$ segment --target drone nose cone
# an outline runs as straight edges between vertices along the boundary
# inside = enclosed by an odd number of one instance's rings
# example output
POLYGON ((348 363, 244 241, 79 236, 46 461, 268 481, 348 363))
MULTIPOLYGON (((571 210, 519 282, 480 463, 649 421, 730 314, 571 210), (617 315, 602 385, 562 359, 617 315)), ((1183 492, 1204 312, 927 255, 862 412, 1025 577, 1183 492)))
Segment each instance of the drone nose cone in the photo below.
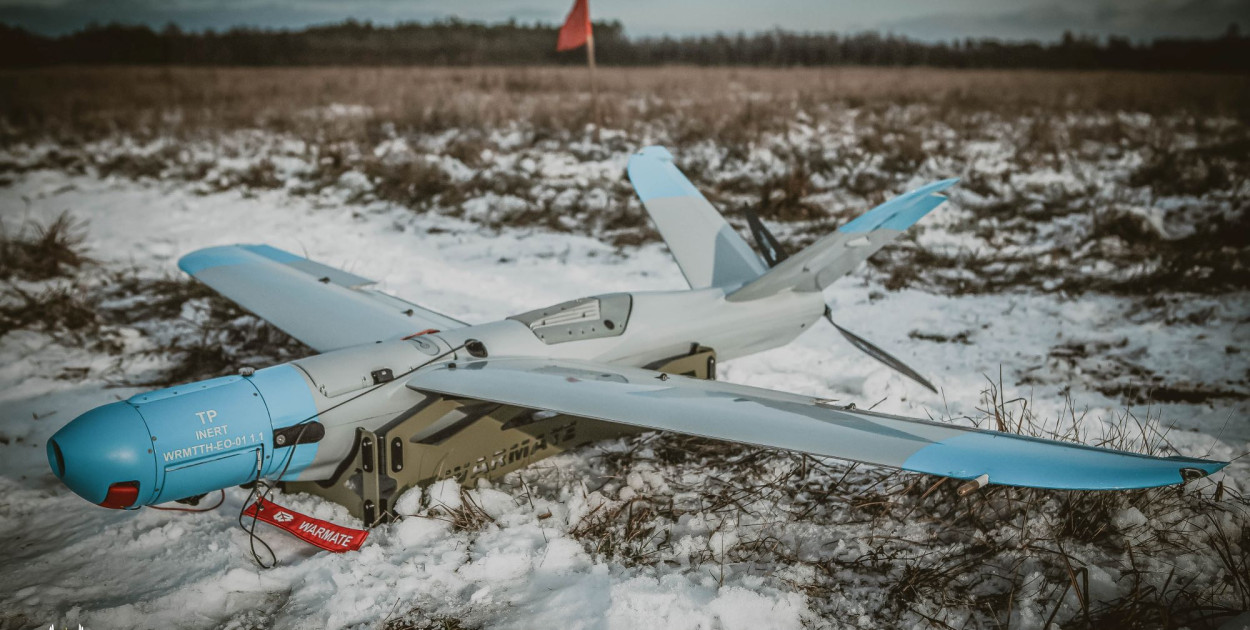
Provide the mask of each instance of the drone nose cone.
POLYGON ((115 508, 124 508, 138 505, 155 490, 157 468, 156 459, 152 451, 152 437, 143 419, 135 407, 125 402, 117 402, 95 408, 76 418, 52 436, 47 445, 49 463, 54 473, 75 493, 93 503, 115 508))

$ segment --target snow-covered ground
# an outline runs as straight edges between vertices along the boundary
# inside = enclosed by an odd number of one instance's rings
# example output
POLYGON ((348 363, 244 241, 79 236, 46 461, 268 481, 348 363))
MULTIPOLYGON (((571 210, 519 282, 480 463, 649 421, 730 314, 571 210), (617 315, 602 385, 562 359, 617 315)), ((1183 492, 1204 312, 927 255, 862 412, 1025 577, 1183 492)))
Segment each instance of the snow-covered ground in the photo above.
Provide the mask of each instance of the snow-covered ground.
MULTIPOLYGON (((149 327, 109 324, 110 350, 25 328, 0 336, 0 608, 3 628, 83 623, 88 628, 175 627, 414 627, 444 623, 497 628, 568 627, 867 627, 937 618, 956 627, 998 617, 1016 627, 1040 627, 1057 607, 1059 622, 1079 614, 1079 597, 1050 588, 1064 582, 1024 559, 997 577, 1019 584, 990 612, 960 603, 935 609, 927 599, 907 613, 906 567, 916 556, 868 561, 875 535, 925 540, 949 553, 980 554, 968 540, 940 540, 949 513, 920 499, 914 517, 884 519, 853 501, 819 497, 843 481, 861 497, 876 491, 889 504, 914 496, 887 489, 914 480, 821 461, 794 473, 792 457, 771 456, 735 467, 721 459, 750 459, 750 448, 674 459, 665 453, 684 443, 652 436, 616 441, 557 456, 467 495, 494 520, 479 530, 458 530, 438 515, 460 506, 461 494, 444 485, 407 495, 400 507, 414 516, 375 529, 360 553, 324 554, 271 530, 264 534, 281 561, 272 571, 256 568, 235 517, 248 492, 230 488, 223 508, 202 514, 102 510, 69 493, 47 469, 44 441, 63 424, 91 407, 141 391, 113 385, 176 360, 160 351, 170 340, 149 327), (606 523, 610 546, 589 533, 605 515, 642 499, 671 506, 644 519, 646 540, 629 539, 630 523, 606 523), (782 477, 803 492, 755 491, 730 509, 699 505, 709 488, 741 488, 782 477)), ((1191 294, 1145 308, 1137 296, 1021 291, 940 292, 917 287, 888 290, 881 274, 860 270, 827 291, 841 324, 878 342, 930 377, 942 392, 935 396, 855 351, 830 326, 815 327, 789 346, 722 365, 723 380, 827 397, 904 415, 986 422, 986 389, 1001 386, 1013 414, 1025 408, 1041 424, 1095 443, 1105 438, 1140 447, 1143 440, 1116 431, 1148 427, 1143 441, 1187 455, 1229 460, 1250 451, 1250 397, 1246 382, 1250 293, 1191 294), (1159 383, 1199 385, 1222 394, 1128 404, 1159 383)), ((65 210, 88 222, 85 246, 100 267, 65 281, 86 292, 101 290, 112 271, 150 278, 178 275, 176 258, 196 248, 229 243, 267 243, 380 281, 383 289, 468 322, 483 322, 566 299, 607 292, 682 288, 683 280, 661 243, 616 247, 575 226, 511 225, 481 217, 513 203, 502 193, 464 202, 461 213, 418 212, 369 195, 370 179, 350 173, 313 195, 290 183, 269 189, 131 178, 35 167, 13 175, 0 192, 5 229, 30 221, 45 225, 65 210)), ((1067 551, 1086 566, 1091 600, 1114 601, 1133 589, 1129 555, 1078 537, 1067 551)), ((617 151, 579 161, 568 154, 510 166, 533 178, 590 182, 616 179, 629 152, 617 151)), ((1144 561, 1144 582, 1162 589, 1170 565, 1185 582, 1224 579, 1215 553, 1179 546, 1144 561)), ((1138 501, 1107 514, 1119 536, 1161 549, 1151 505, 1138 501)), ((928 218, 920 244, 967 246, 969 235, 947 228, 970 216, 958 197, 928 218)), ((1191 492, 1237 497, 1250 489, 1250 460, 1241 459, 1191 492)), ((277 500, 344 525, 352 522, 343 508, 305 496, 277 500)), ((1221 512, 1214 522, 1245 546, 1246 510, 1221 512)), ((573 200, 550 200, 593 211, 613 202, 583 191, 573 200)), ((1049 497, 1038 508, 1037 519, 1053 519, 1069 499, 1049 497)), ((1004 588, 979 579, 965 588, 988 598, 1004 588)), ((1033 527, 1007 518, 984 537, 1033 527)), ((300 164, 276 164, 282 178, 300 164)), ((1230 594, 1220 606, 1240 605, 1230 594)))

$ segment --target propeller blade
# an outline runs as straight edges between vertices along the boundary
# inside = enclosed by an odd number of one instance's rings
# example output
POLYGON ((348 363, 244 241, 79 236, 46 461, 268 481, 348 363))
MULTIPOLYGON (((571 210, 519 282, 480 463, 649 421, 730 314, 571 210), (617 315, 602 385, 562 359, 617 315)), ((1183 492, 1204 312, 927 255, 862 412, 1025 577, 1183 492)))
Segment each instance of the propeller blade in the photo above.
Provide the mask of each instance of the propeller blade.
POLYGON ((746 208, 745 212, 750 230, 767 264, 770 268, 775 266, 786 259, 788 255, 783 246, 762 222, 756 213, 746 208))
POLYGON ((825 312, 826 319, 853 345, 861 351, 885 365, 904 375, 937 394, 936 388, 926 379, 913 369, 880 348, 865 339, 838 325, 833 319, 831 309, 827 306, 825 312))
MULTIPOLYGON (((826 306, 825 317, 853 346, 876 360, 915 381, 933 392, 938 393, 935 387, 926 379, 913 369, 872 343, 837 324, 833 319, 831 307, 826 306)), ((787 259, 789 255, 776 237, 768 229, 754 211, 746 208, 745 213, 750 230, 765 261, 770 268, 787 259)))

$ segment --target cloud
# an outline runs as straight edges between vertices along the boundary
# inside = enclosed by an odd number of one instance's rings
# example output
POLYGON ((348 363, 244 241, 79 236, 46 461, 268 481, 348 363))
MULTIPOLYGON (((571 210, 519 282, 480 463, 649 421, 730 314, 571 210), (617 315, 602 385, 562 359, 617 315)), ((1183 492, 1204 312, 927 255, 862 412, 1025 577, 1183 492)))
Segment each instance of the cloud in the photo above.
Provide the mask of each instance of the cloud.
MULTIPOLYGON (((1212 37, 1250 14, 1250 0, 1017 0, 1008 4, 992 0, 952 0, 938 5, 924 0, 896 0, 875 3, 841 2, 830 0, 777 0, 768 4, 731 0, 688 0, 678 3, 655 0, 631 0, 625 3, 595 5, 596 18, 621 19, 628 33, 650 35, 681 35, 723 30, 752 32, 780 26, 794 30, 841 31, 875 29, 927 40, 945 40, 968 37, 1055 40, 1065 31, 1088 34, 1119 34, 1141 39, 1163 36, 1212 37)), ((138 23, 160 28, 171 21, 188 30, 223 29, 239 26, 294 28, 353 19, 385 24, 456 17, 494 22, 513 18, 525 22, 559 23, 571 1, 551 0, 524 0, 525 4, 496 0, 455 3, 425 0, 0 0, 0 21, 47 34, 64 34, 94 23, 138 23)))
POLYGON ((565 7, 540 8, 510 4, 501 0, 492 0, 450 5, 438 2, 418 0, 361 0, 350 2, 320 0, 306 1, 281 0, 73 0, 59 2, 20 0, 16 2, 0 1, 0 22, 23 26, 35 32, 56 35, 72 32, 93 23, 145 24, 157 28, 172 22, 187 30, 223 29, 239 26, 274 28, 301 28, 309 25, 339 22, 350 18, 384 24, 406 21, 427 21, 455 16, 471 20, 501 21, 511 18, 530 22, 537 21, 558 22, 565 7))
POLYGON ((1105 35, 1114 34, 1141 40, 1162 37, 1212 37, 1222 34, 1231 23, 1245 22, 1250 13, 1250 0, 1099 0, 1095 1, 1041 2, 1012 11, 942 13, 884 21, 879 24, 880 29, 932 41, 974 37, 993 37, 1005 39, 1030 39, 1053 41, 1067 31, 1079 34, 1105 35))

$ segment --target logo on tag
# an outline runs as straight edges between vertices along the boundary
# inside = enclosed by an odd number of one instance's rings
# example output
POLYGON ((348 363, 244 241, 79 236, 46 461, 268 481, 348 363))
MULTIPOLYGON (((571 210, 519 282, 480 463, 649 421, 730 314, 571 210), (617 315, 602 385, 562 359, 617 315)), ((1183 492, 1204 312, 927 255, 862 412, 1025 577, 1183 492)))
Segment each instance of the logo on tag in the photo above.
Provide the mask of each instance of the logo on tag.
POLYGON ((277 527, 306 542, 322 549, 338 553, 357 550, 361 547, 368 535, 368 531, 341 526, 288 509, 263 499, 259 499, 244 511, 244 516, 266 522, 277 527))

